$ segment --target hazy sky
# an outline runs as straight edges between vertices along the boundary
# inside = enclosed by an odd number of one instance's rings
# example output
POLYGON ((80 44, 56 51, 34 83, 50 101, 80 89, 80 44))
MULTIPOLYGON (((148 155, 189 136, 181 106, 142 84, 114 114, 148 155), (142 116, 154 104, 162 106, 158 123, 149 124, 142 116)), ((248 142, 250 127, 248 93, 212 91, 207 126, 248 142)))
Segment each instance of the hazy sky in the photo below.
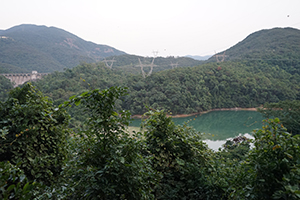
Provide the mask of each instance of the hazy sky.
POLYGON ((300 29, 300 0, 31 0, 1 0, 0 5, 0 29, 4 30, 20 24, 31 24, 52 26, 66 30, 84 39, 95 43, 108 45, 131 54, 146 56, 153 56, 153 51, 159 51, 158 56, 210 55, 228 48, 234 45, 252 33, 262 29, 268 29, 276 27, 292 27, 300 29))

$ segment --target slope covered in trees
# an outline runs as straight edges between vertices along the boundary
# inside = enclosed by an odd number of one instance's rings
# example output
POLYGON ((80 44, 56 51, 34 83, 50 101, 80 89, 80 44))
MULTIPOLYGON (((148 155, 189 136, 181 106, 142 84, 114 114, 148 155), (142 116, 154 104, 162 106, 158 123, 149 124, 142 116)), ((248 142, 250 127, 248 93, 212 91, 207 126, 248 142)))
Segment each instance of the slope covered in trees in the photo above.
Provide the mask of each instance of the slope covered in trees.
POLYGON ((102 60, 104 57, 120 55, 125 53, 107 45, 101 45, 86 41, 68 32, 58 28, 32 25, 19 25, 6 30, 2 30, 0 33, 0 69, 9 69, 7 65, 10 65, 21 68, 25 71, 28 72, 35 70, 39 72, 46 72, 61 71, 65 68, 71 68, 76 66, 81 62, 96 62, 102 60))
POLYGON ((192 68, 183 68, 175 70, 163 71, 145 79, 137 77, 128 80, 128 85, 130 93, 126 100, 125 107, 135 113, 143 113, 144 109, 144 104, 154 108, 164 108, 174 113, 191 113, 216 108, 247 107, 255 107, 268 102, 276 102, 280 100, 291 99, 295 99, 299 98, 299 74, 292 75, 278 68, 263 64, 254 66, 247 64, 235 62, 228 62, 217 64, 207 64, 192 68))
MULTIPOLYGON (((246 60, 250 62, 260 61, 272 65, 276 65, 290 73, 300 73, 300 30, 292 28, 275 28, 258 31, 251 34, 242 41, 230 48, 222 52, 218 53, 218 55, 226 55, 225 60, 229 61, 238 60, 246 60)), ((211 62, 215 62, 217 58, 212 57, 207 61, 211 62)))
POLYGON ((268 102, 276 102, 287 99, 294 100, 299 99, 299 86, 300 76, 297 74, 292 75, 276 66, 272 66, 265 63, 255 63, 252 65, 248 62, 224 62, 222 63, 211 63, 195 67, 179 68, 170 70, 166 70, 155 73, 148 77, 144 78, 140 75, 125 74, 120 71, 105 67, 103 63, 95 64, 83 64, 75 68, 64 71, 66 72, 54 73, 37 82, 37 86, 48 96, 52 98, 58 104, 66 100, 71 96, 90 88, 106 88, 112 86, 123 86, 128 87, 129 96, 124 97, 124 102, 119 104, 122 108, 130 110, 132 114, 143 114, 146 110, 146 106, 153 108, 163 108, 175 114, 191 113, 203 111, 215 108, 248 107, 256 107, 268 102))
MULTIPOLYGON (((118 105, 125 109, 129 109, 132 114, 141 114, 146 111, 145 107, 148 106, 152 108, 164 108, 175 114, 192 113, 217 108, 244 107, 256 107, 269 102, 276 102, 286 100, 300 100, 299 87, 300 77, 298 71, 299 65, 278 60, 276 55, 265 50, 269 46, 278 49, 278 51, 289 52, 295 60, 300 58, 299 53, 291 44, 298 41, 297 36, 298 30, 286 28, 288 29, 278 29, 264 30, 252 34, 239 44, 228 50, 228 52, 237 51, 246 56, 244 60, 235 60, 216 63, 211 62, 193 67, 178 68, 155 72, 150 76, 143 78, 140 73, 132 73, 141 70, 135 67, 139 58, 145 63, 151 63, 153 58, 146 58, 144 60, 137 56, 129 55, 122 55, 115 57, 117 61, 112 69, 107 68, 104 63, 88 64, 84 63, 73 69, 68 69, 63 72, 56 72, 37 82, 37 86, 47 95, 51 97, 57 105, 70 97, 90 88, 99 88, 103 89, 112 86, 125 86, 129 88, 129 95, 123 98, 126 100, 118 105), (265 53, 263 55, 274 59, 275 64, 271 59, 259 60, 246 59, 252 57, 255 50, 265 53), (242 50, 246 44, 251 47, 251 51, 242 50), (283 45, 285 41, 288 45, 283 45), (282 38, 280 35, 287 36, 282 38), (265 41, 264 45, 259 45, 264 42, 265 41)), ((194 60, 187 58, 172 58, 174 57, 162 58, 158 57, 153 64, 167 65, 172 62, 184 60, 184 62, 189 62, 191 66, 195 65, 194 60)), ((288 59, 287 54, 283 54, 286 59, 288 59)))

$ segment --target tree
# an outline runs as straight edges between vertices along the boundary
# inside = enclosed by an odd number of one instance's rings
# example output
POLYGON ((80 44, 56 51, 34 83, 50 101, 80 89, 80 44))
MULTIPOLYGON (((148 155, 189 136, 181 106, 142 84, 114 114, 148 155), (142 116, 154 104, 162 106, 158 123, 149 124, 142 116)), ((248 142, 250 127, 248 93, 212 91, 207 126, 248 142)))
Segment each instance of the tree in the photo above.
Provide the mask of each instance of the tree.
POLYGON ((245 182, 239 181, 240 185, 240 188, 236 190, 233 196, 237 199, 300 199, 300 170, 299 172, 300 165, 300 146, 299 148, 300 139, 299 135, 292 136, 292 135, 286 132, 286 130, 280 122, 278 118, 267 120, 263 129, 256 131, 254 135, 255 139, 254 144, 255 148, 250 152, 249 156, 242 165, 244 172, 237 176, 248 174, 243 178, 249 181, 245 182))
POLYGON ((0 176, 0 198, 4 200, 11 199, 17 199, 28 200, 32 199, 33 193, 33 188, 35 187, 35 183, 30 183, 21 169, 7 161, 2 161, 4 162, 0 162, 0 167, 1 171, 0 176))
POLYGON ((198 133, 193 129, 186 126, 176 126, 169 116, 168 118, 163 110, 151 110, 144 115, 148 117, 147 118, 144 123, 146 148, 148 153, 152 158, 152 167, 160 176, 159 183, 154 188, 155 199, 199 199, 207 197, 205 189, 207 189, 205 178, 206 161, 207 159, 205 152, 207 148, 200 138, 198 133))
POLYGON ((263 108, 257 110, 261 113, 267 118, 279 118, 280 120, 287 129, 287 131, 295 135, 300 133, 300 102, 299 100, 295 100, 291 101, 289 100, 285 100, 287 101, 281 101, 277 103, 268 103, 264 104, 263 108))
POLYGON ((224 157, 232 159, 236 159, 239 161, 240 161, 244 160, 246 155, 249 153, 250 147, 250 139, 249 139, 244 136, 237 136, 231 140, 227 140, 225 144, 223 145, 224 149, 223 148, 221 152, 220 150, 220 154, 224 157))
POLYGON ((151 187, 154 183, 154 175, 147 159, 142 156, 141 152, 144 147, 140 139, 138 134, 130 135, 125 132, 125 127, 129 125, 130 113, 124 110, 117 112, 115 103, 122 95, 126 94, 126 90, 118 87, 112 87, 101 91, 98 89, 88 91, 78 96, 74 96, 63 105, 69 105, 74 102, 77 105, 82 104, 89 113, 89 117, 85 125, 85 129, 80 131, 78 135, 74 135, 74 148, 72 166, 76 166, 71 174, 74 189, 70 194, 70 198, 85 199, 152 199, 151 187))
POLYGON ((9 161, 16 166, 20 162, 19 168, 22 169, 29 180, 36 180, 47 185, 50 185, 58 179, 66 156, 66 151, 65 146, 67 135, 66 127, 68 123, 69 116, 64 109, 54 108, 51 101, 46 97, 43 96, 41 92, 37 90, 31 84, 27 84, 20 88, 18 87, 11 91, 6 102, 0 102, 0 132, 2 137, 0 139, 0 161, 9 161))
POLYGON ((13 86, 9 79, 8 79, 5 77, 1 75, 0 76, 0 101, 4 101, 5 99, 6 98, 7 98, 9 90, 13 89, 13 86))

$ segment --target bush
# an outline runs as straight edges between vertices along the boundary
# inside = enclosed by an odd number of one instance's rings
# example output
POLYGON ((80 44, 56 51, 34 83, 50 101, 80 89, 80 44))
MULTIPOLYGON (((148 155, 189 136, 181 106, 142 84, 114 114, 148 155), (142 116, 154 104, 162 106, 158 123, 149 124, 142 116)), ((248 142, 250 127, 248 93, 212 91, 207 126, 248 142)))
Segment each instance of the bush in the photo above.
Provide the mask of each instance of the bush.
POLYGON ((45 97, 30 84, 26 84, 23 88, 16 88, 10 92, 8 100, 4 102, 0 102, 0 133, 2 133, 2 137, 0 139, 0 161, 9 161, 15 165, 20 163, 19 168, 23 170, 30 181, 36 180, 47 185, 50 185, 56 181, 60 174, 66 155, 65 142, 66 144, 67 132, 66 128, 68 121, 68 114, 62 109, 54 108, 51 101, 45 97))
POLYGON ((205 180, 206 161, 207 159, 206 154, 207 148, 205 144, 201 141, 200 134, 185 125, 183 126, 176 126, 169 116, 168 118, 164 112, 165 111, 151 110, 145 114, 148 118, 144 121, 145 133, 145 140, 148 153, 152 158, 152 167, 160 176, 159 183, 154 188, 154 193, 155 199, 199 199, 206 197, 207 182, 205 180))
POLYGON ((30 183, 27 179, 24 173, 21 169, 7 161, 5 162, 0 162, 0 199, 6 200, 9 199, 16 199, 27 200, 32 198, 33 190, 35 183, 30 183))
POLYGON ((254 143, 255 147, 250 153, 247 161, 243 163, 243 167, 249 175, 248 178, 248 182, 239 189, 236 196, 240 198, 253 199, 300 199, 300 146, 299 148, 300 140, 299 135, 292 136, 292 135, 286 132, 286 130, 280 122, 278 118, 266 120, 267 124, 261 129, 254 133, 255 141, 254 143))
POLYGON ((73 187, 75 191, 70 195, 71 199, 75 198, 80 199, 149 199, 153 198, 151 194, 151 187, 154 183, 155 176, 152 172, 148 159, 142 156, 141 153, 143 146, 138 134, 130 136, 125 132, 125 126, 129 125, 130 113, 126 111, 115 112, 115 103, 118 98, 126 93, 126 90, 117 87, 113 87, 105 90, 94 90, 86 92, 77 97, 72 97, 70 101, 65 103, 66 105, 73 102, 78 105, 81 103, 85 106, 89 114, 90 114, 86 124, 86 129, 81 131, 75 138, 74 154, 73 164, 78 167, 73 171, 72 180, 75 184, 73 187))

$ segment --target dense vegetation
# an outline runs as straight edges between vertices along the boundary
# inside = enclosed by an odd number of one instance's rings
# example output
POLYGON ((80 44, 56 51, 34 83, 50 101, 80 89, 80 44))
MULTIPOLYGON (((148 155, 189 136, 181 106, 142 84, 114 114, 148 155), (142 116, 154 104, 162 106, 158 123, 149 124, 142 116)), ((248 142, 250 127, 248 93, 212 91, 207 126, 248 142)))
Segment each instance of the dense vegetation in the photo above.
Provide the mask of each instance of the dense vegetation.
POLYGON ((5 78, 4 76, 0 76, 0 101, 6 100, 5 99, 7 96, 8 98, 8 92, 13 88, 12 84, 9 79, 5 78))
POLYGON ((257 107, 267 102, 275 102, 288 99, 295 100, 300 98, 299 88, 300 75, 296 74, 291 74, 285 71, 278 66, 272 66, 262 62, 224 62, 222 63, 210 63, 194 67, 179 68, 170 70, 166 70, 155 73, 145 79, 140 75, 127 74, 116 69, 110 69, 105 67, 103 63, 93 64, 82 64, 75 68, 66 70, 64 73, 53 73, 37 83, 37 87, 47 95, 53 99, 56 106, 72 96, 90 88, 99 88, 104 89, 113 86, 123 86, 128 87, 129 96, 124 97, 124 101, 119 103, 122 108, 130 110, 132 114, 142 114, 147 111, 145 105, 155 109, 163 108, 175 114, 192 113, 199 112, 215 108, 248 107, 257 107))
POLYGON ((265 118, 273 118, 275 117, 280 118, 281 121, 287 129, 288 132, 294 134, 300 134, 300 101, 298 100, 290 101, 292 100, 287 100, 285 101, 281 101, 277 103, 268 103, 264 104, 263 108, 259 108, 261 109, 257 110, 263 114, 265 118))
POLYGON ((55 110, 51 102, 38 91, 37 91, 30 85, 26 85, 22 88, 17 88, 11 91, 9 97, 5 102, 0 104, 0 117, 1 121, 0 123, 2 136, 0 153, 0 161, 9 161, 15 165, 21 163, 20 167, 28 178, 42 182, 48 185, 53 183, 60 174, 62 165, 65 158, 65 150, 59 146, 63 146, 66 141, 66 134, 64 134, 68 120, 68 116, 64 110, 55 110))
MULTIPOLYGON (((300 145, 299 127, 300 75, 299 51, 292 51, 298 38, 298 31, 293 29, 273 29, 255 33, 226 53, 230 56, 232 52, 242 57, 219 63, 211 62, 193 67, 197 62, 184 58, 156 58, 154 65, 158 63, 164 68, 158 69, 149 77, 143 78, 137 65, 138 57, 130 55, 117 56, 115 66, 111 70, 102 63, 87 64, 83 62, 75 68, 53 73, 34 83, 35 87, 30 84, 12 90, 12 86, 6 78, 0 76, 0 199, 7 199, 242 199, 300 199, 300 145), (186 125, 176 126, 166 112, 176 114, 199 112, 215 108, 246 107, 256 107, 264 104, 261 111, 267 119, 262 129, 253 131, 254 140, 238 137, 228 141, 219 152, 212 152, 201 140, 201 134, 186 125), (131 114, 145 114, 145 118, 142 125, 144 131, 129 133, 125 130, 129 123, 131 114), (178 62, 181 68, 171 69, 169 64, 178 62), (5 92, 11 90, 9 94, 5 92)), ((11 65, 0 63, 6 66, 1 72, 6 72, 11 65)), ((145 58, 144 63, 151 63, 152 58, 145 58)), ((4 42, 16 42, 8 38, 4 42)), ((17 66, 10 69, 18 70, 17 66)))
POLYGON ((130 113, 124 110, 118 111, 118 102, 121 96, 127 93, 126 89, 115 87, 103 90, 95 89, 88 90, 82 94, 73 96, 67 101, 55 108, 50 100, 29 84, 23 87, 12 90, 8 99, 1 103, 0 111, 1 115, 0 130, 1 159, 0 188, 0 199, 7 199, 219 199, 292 199, 300 199, 300 135, 293 136, 287 132, 278 118, 266 120, 263 128, 254 132, 254 147, 250 149, 249 140, 237 138, 232 141, 227 142, 223 150, 216 152, 211 151, 201 140, 201 135, 186 125, 180 126, 174 124, 164 111, 151 109, 145 115, 144 132, 128 134, 125 129, 129 123, 130 113), (66 128, 68 117, 65 108, 73 105, 77 106, 82 105, 89 114, 84 127, 76 132, 66 128), (27 98, 19 98, 21 94, 27 98))
MULTIPOLYGON (((242 41, 230 48, 223 52, 221 52, 217 55, 226 55, 225 61, 246 61, 253 62, 258 61, 266 63, 267 65, 278 66, 283 69, 289 73, 293 74, 297 73, 300 74, 300 47, 298 44, 300 40, 300 30, 292 28, 274 28, 272 29, 262 30, 251 34, 246 38, 242 41)), ((217 58, 211 57, 207 62, 215 62, 217 58)))
POLYGON ((61 71, 65 68, 72 68, 76 66, 81 62, 96 62, 102 60, 104 57, 120 55, 125 53, 114 48, 104 45, 100 45, 90 42, 88 42, 64 30, 53 27, 30 25, 19 25, 6 30, 2 30, 0 33, 0 40, 0 71, 9 70, 13 65, 13 68, 19 68, 26 72, 36 71, 41 72, 46 72, 61 71))

